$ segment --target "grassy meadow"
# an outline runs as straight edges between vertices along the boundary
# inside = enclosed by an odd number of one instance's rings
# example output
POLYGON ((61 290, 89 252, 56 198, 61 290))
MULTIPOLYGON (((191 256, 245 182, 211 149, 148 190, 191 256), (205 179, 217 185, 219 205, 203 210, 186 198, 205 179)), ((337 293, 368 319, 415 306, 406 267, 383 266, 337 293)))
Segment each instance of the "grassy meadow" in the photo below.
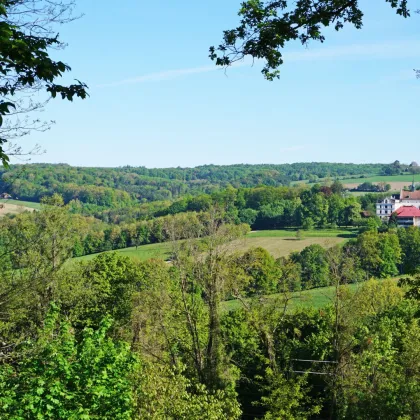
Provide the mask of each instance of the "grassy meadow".
MULTIPOLYGON (((348 238, 356 236, 356 229, 344 229, 323 229, 301 230, 301 232, 304 238, 324 238, 337 237, 348 238)), ((296 237, 296 229, 283 229, 281 230, 269 230, 253 231, 248 234, 246 238, 261 238, 274 237, 287 238, 296 237)))
MULTIPOLYGON (((288 308, 293 309, 300 307, 306 307, 321 308, 328 304, 333 302, 335 291, 334 285, 329 287, 325 287, 301 291, 302 292, 295 292, 291 294, 292 297, 288 308)), ((222 302, 222 311, 230 311, 239 309, 242 305, 241 301, 235 300, 222 302)), ((352 284, 346 285, 353 294, 358 291, 363 283, 361 284, 352 284)), ((282 294, 274 294, 265 297, 269 300, 270 299, 282 298, 282 294)), ((399 278, 395 278, 391 280, 397 282, 399 278)), ((379 282, 385 280, 373 280, 379 282)))
MULTIPOLYGON (((343 242, 349 238, 354 236, 354 232, 349 229, 343 229, 341 230, 318 230, 302 231, 303 236, 302 239, 296 239, 296 232, 292 230, 281 230, 259 231, 250 232, 245 238, 232 242, 231 247, 232 252, 238 252, 245 251, 251 248, 260 247, 267 249, 275 258, 289 255, 292 251, 299 251, 308 246, 314 244, 318 244, 327 248, 343 242)), ((157 258, 166 260, 170 258, 171 244, 167 242, 140 246, 136 249, 135 247, 126 248, 108 252, 114 252, 142 261, 153 258, 157 258)), ((93 254, 77 258, 74 260, 90 260, 99 254, 93 254)))
POLYGON ((25 201, 10 199, 0 199, 0 204, 9 204, 13 205, 27 207, 25 208, 37 209, 37 210, 41 208, 41 204, 40 203, 25 201))
MULTIPOLYGON (((399 192, 400 189, 411 184, 413 180, 413 175, 409 174, 389 176, 377 175, 370 175, 366 174, 365 177, 345 178, 339 178, 339 181, 343 184, 348 188, 354 188, 361 184, 365 182, 369 182, 375 184, 383 182, 391 185, 392 191, 399 192)), ((414 183, 420 183, 420 174, 416 174, 414 177, 414 183)), ((323 179, 318 179, 316 183, 321 183, 333 180, 330 178, 323 179)), ((308 184, 308 181, 298 181, 291 183, 296 185, 301 184, 308 184)), ((361 192, 356 194, 362 195, 367 193, 365 192, 361 192)), ((309 183, 309 185, 314 185, 315 183, 309 183)))
MULTIPOLYGON (((339 179, 344 184, 348 184, 368 182, 376 183, 383 182, 392 184, 394 182, 398 182, 411 183, 413 180, 413 175, 409 174, 404 175, 384 176, 379 175, 362 178, 353 178, 339 179)), ((420 182, 420 174, 416 174, 414 177, 415 182, 420 182)))
POLYGON ((233 242, 231 246, 232 251, 237 252, 242 252, 252 248, 260 247, 265 249, 276 258, 286 256, 295 251, 301 251, 306 247, 310 245, 317 244, 327 248, 331 247, 338 244, 343 243, 347 239, 339 236, 304 237, 298 240, 293 236, 257 236, 253 237, 251 234, 244 238, 233 242))
MULTIPOLYGON (((126 248, 118 250, 107 252, 115 252, 121 255, 129 257, 137 260, 142 261, 154 258, 167 260, 170 257, 171 245, 170 243, 158 243, 154 244, 151 244, 140 246, 136 249, 135 247, 126 248)), ((90 260, 96 257, 99 254, 92 254, 76 258, 73 260, 79 261, 83 261, 90 260)))

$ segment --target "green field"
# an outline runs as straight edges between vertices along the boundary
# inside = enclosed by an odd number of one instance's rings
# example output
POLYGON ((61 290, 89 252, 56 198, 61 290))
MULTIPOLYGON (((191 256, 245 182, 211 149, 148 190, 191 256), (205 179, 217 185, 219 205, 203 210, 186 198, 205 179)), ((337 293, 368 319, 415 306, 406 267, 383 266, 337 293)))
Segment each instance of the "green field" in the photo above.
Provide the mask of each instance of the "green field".
POLYGON ((0 199, 0 203, 10 204, 18 206, 21 206, 34 209, 40 209, 41 207, 40 203, 24 201, 19 200, 7 199, 0 199))
MULTIPOLYGON (((413 180, 413 175, 411 174, 388 176, 376 175, 372 175, 366 174, 364 178, 359 176, 354 178, 348 177, 342 178, 338 177, 339 181, 344 184, 360 184, 366 182, 377 183, 381 182, 390 183, 390 184, 395 183, 399 184, 403 183, 407 185, 411 184, 413 180)), ((298 181, 292 182, 292 185, 307 184, 312 185, 317 184, 321 184, 326 181, 332 181, 332 178, 320 178, 314 183, 308 183, 308 180, 298 181)), ((414 183, 420 183, 420 174, 416 174, 414 177, 414 183)), ((396 185, 397 189, 403 185, 396 185)))
MULTIPOLYGON (((353 237, 356 235, 356 231, 353 229, 346 229, 325 229, 301 230, 301 232, 304 238, 311 237, 319 238, 338 237, 348 238, 349 237, 353 237)), ((250 232, 247 236, 249 238, 278 237, 295 237, 296 233, 296 229, 284 229, 280 230, 270 230, 254 231, 250 232)))
POLYGON ((280 235, 276 235, 275 231, 262 231, 260 232, 251 233, 243 239, 233 242, 231 246, 232 251, 238 252, 242 252, 252 248, 260 247, 265 249, 273 255, 273 257, 277 258, 286 256, 295 251, 301 251, 306 247, 315 244, 328 248, 346 241, 352 235, 348 233, 343 234, 341 233, 326 235, 312 236, 308 235, 299 240, 288 231, 288 235, 283 236, 283 231, 280 235))
MULTIPOLYGON (((302 240, 297 240, 295 236, 295 231, 287 230, 257 231, 249 233, 245 238, 232 242, 230 247, 233 252, 238 252, 245 251, 251 248, 260 247, 267 249, 275 258, 287 255, 294 251, 300 251, 304 248, 312 244, 318 244, 325 247, 330 247, 343 242, 354 235, 353 230, 318 230, 304 231, 302 240)), ((141 261, 153 258, 158 258, 166 260, 170 258, 171 247, 171 243, 159 243, 140 246, 136 249, 135 247, 126 248, 108 252, 115 252, 141 261)), ((74 260, 88 260, 94 258, 98 253, 77 258, 74 260)))
MULTIPOLYGON (((335 286, 327 287, 307 290, 300 292, 296 292, 292 293, 292 298, 289 304, 289 308, 292 309, 300 307, 306 307, 321 308, 328 304, 333 302, 335 291, 335 286)), ((236 310, 242 307, 242 303, 237 300, 230 300, 222 303, 222 311, 228 311, 236 310)), ((353 284, 347 285, 351 292, 356 292, 361 286, 360 282, 359 284, 353 284)), ((265 297, 268 299, 282 298, 282 294, 275 294, 265 297)), ((397 282, 398 278, 393 279, 393 281, 397 282)), ((382 280, 374 280, 377 281, 384 281, 382 280)))
MULTIPOLYGON (((156 244, 152 244, 140 246, 136 249, 135 247, 126 248, 108 252, 116 252, 121 255, 125 256, 142 261, 153 258, 157 258, 166 260, 169 258, 171 249, 171 243, 158 243, 156 244)), ((99 254, 90 254, 92 255, 81 256, 83 257, 74 258, 74 260, 79 261, 84 261, 92 259, 99 254)))
MULTIPOLYGON (((334 287, 323 287, 325 288, 320 288, 302 291, 303 292, 296 292, 292 294, 292 299, 289 303, 289 308, 295 308, 301 306, 319 308, 331 303, 334 295, 335 289, 334 287)), ((242 303, 237 300, 230 300, 222 303, 222 311, 229 311, 236 310, 242 307, 242 303)), ((283 296, 280 294, 267 295, 267 299, 281 298, 283 296)), ((358 284, 353 284, 349 286, 352 291, 356 291, 359 286, 358 284)))
MULTIPOLYGON (((353 178, 339 179, 344 184, 354 183, 373 182, 371 183, 380 182, 390 183, 395 182, 404 182, 411 183, 413 180, 413 175, 408 174, 406 175, 384 176, 376 175, 378 176, 372 176, 364 178, 353 178)), ((420 182, 420 174, 416 174, 414 178, 415 182, 420 182)))

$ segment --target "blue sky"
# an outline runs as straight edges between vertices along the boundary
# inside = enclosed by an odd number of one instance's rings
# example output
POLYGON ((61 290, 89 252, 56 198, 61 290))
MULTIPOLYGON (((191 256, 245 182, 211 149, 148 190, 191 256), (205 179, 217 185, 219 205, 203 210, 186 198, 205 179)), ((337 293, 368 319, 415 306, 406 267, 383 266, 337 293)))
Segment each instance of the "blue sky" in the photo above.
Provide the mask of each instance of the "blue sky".
MULTIPOLYGON (((349 27, 338 33, 329 30, 325 44, 312 43, 307 50, 298 44, 290 45, 284 51, 285 60, 280 81, 268 82, 262 78, 259 64, 244 63, 227 71, 217 70, 208 58, 208 47, 219 43, 224 29, 233 28, 238 22, 239 0, 171 0, 103 2, 96 0, 79 0, 79 11, 86 14, 83 18, 60 29, 60 37, 70 45, 59 57, 73 68, 72 77, 85 81, 90 87, 90 99, 72 103, 56 100, 51 102, 41 118, 56 120, 56 124, 48 133, 34 133, 22 144, 27 147, 36 142, 48 151, 45 155, 32 158, 33 162, 60 162, 85 166, 145 166, 149 167, 194 166, 203 164, 278 163, 309 161, 378 162, 420 160, 420 80, 416 80, 412 69, 420 66, 420 14, 407 20, 398 17, 385 1, 361 0, 365 14, 365 27, 360 31, 349 27)), ((411 1, 412 8, 420 7, 419 2, 411 1)))

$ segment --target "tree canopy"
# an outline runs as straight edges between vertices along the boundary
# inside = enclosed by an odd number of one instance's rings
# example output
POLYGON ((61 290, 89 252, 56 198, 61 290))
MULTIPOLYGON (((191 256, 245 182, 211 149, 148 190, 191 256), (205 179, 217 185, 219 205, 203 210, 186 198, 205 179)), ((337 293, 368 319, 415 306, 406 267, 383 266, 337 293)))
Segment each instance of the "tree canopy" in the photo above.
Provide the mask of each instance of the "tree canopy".
POLYGON ((420 266, 418 228, 380 233, 376 230, 368 231, 340 246, 325 249, 311 244, 300 252, 276 260, 261 247, 244 252, 233 248, 248 230, 247 226, 228 223, 231 209, 226 205, 225 213, 213 207, 180 224, 176 215, 167 216, 166 225, 172 240, 171 265, 157 258, 141 262, 113 253, 103 254, 86 261, 70 261, 71 249, 80 229, 81 218, 69 215, 61 198, 55 196, 44 202, 40 212, 18 214, 0 226, 0 411, 0 418, 105 419, 259 419, 415 419, 419 410, 419 277, 406 278, 397 283, 393 280, 365 280, 371 276, 389 277, 404 269, 404 274, 415 274, 420 266))
MULTIPOLYGON (((242 2, 239 14, 241 18, 239 26, 234 29, 224 31, 222 43, 218 47, 210 46, 210 58, 219 66, 227 67, 249 55, 254 60, 264 60, 264 66, 262 72, 265 78, 271 81, 280 77, 280 67, 283 63, 283 56, 282 51, 286 44, 294 41, 298 41, 305 45, 312 41, 324 42, 326 38, 325 29, 331 25, 337 31, 341 30, 345 25, 352 25, 358 29, 363 27, 363 11, 358 0, 300 0, 296 1, 278 0, 261 1, 257 0, 249 0, 242 2)), ((391 7, 395 9, 397 14, 406 18, 410 16, 407 0, 385 0, 391 7)))

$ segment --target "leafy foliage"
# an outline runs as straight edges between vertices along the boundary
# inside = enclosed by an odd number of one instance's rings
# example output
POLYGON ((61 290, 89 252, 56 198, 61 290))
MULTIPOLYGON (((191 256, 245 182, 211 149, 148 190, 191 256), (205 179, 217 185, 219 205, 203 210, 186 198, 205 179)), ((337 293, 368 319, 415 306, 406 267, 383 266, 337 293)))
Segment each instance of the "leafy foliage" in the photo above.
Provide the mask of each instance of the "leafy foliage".
MULTIPOLYGON (((9 98, 9 100, 0 100, 0 128, 3 124, 3 119, 15 105, 10 99, 21 92, 26 88, 41 85, 43 90, 50 94, 54 99, 58 94, 64 99, 72 101, 75 96, 84 99, 87 95, 87 86, 81 82, 67 86, 54 82, 72 69, 61 61, 54 61, 48 53, 51 49, 60 45, 59 37, 40 34, 34 27, 43 25, 39 24, 28 25, 25 21, 25 4, 15 0, 1 0, 0 5, 0 15, 2 19, 0 26, 0 95, 4 98, 9 98), (10 10, 20 15, 21 19, 16 21, 10 20, 9 15, 10 10)), ((0 156, 3 166, 8 166, 9 158, 5 152, 4 145, 7 141, 4 137, 0 139, 0 156)))
POLYGON ((108 317, 104 319, 97 330, 84 329, 82 342, 77 342, 70 326, 65 322, 59 320, 58 308, 52 306, 45 321, 45 325, 35 341, 28 342, 19 349, 21 356, 15 365, 2 365, 0 369, 1 382, 0 389, 0 411, 5 418, 88 419, 92 418, 115 419, 130 419, 133 407, 129 376, 137 364, 127 344, 115 342, 105 336, 112 323, 108 317))
MULTIPOLYGON (((415 271, 416 267, 404 260, 413 256, 403 244, 406 237, 415 244, 416 230, 378 232, 377 228, 365 232, 343 246, 326 250, 318 246, 310 246, 290 256, 276 260, 261 247, 238 255, 231 246, 250 230, 248 225, 229 223, 236 216, 232 205, 264 207, 275 194, 290 194, 286 190, 266 189, 240 193, 233 189, 218 195, 219 207, 211 206, 201 213, 185 212, 149 221, 160 225, 172 242, 171 265, 159 260, 136 262, 113 253, 104 254, 84 263, 66 263, 84 218, 70 214, 59 195, 44 200, 42 210, 34 214, 26 213, 6 220, 0 235, 0 304, 2 315, 0 326, 0 416, 6 418, 96 418, 173 419, 310 418, 414 418, 418 411, 419 371, 418 279, 404 279, 398 285, 392 280, 371 280, 350 288, 346 284, 360 282, 371 276, 389 276, 404 267, 415 271), (290 304, 298 295, 296 290, 333 284, 335 292, 329 302, 318 309, 290 304), (224 300, 236 298, 238 304, 232 312, 224 310, 224 300)), ((310 209, 309 197, 315 195, 320 208, 326 209, 335 193, 315 187, 298 198, 310 209)), ((330 214, 326 211, 316 219, 320 222, 330 214)))
MULTIPOLYGON (((208 165, 191 168, 168 168, 156 169, 141 167, 103 168, 78 168, 63 164, 55 165, 45 164, 13 165, 8 170, 0 169, 0 192, 7 192, 22 199, 37 201, 44 195, 50 195, 55 192, 63 195, 66 202, 76 198, 82 202, 100 206, 110 206, 110 203, 103 204, 94 197, 103 189, 101 195, 110 194, 109 188, 117 190, 115 195, 124 191, 143 201, 170 200, 190 195, 208 194, 230 186, 237 188, 246 187, 289 185, 289 182, 307 180, 311 175, 316 180, 328 177, 334 178, 338 177, 361 176, 368 174, 380 174, 383 168, 382 164, 306 163, 294 163, 275 165, 234 165, 224 166, 208 165)), ((200 208, 204 207, 204 202, 197 202, 200 208)), ((190 203, 190 210, 194 210, 194 203, 190 203)))
MULTIPOLYGON (((289 43, 297 41, 305 45, 312 41, 325 42, 325 28, 331 26, 337 31, 342 30, 347 23, 360 30, 363 24, 363 12, 357 0, 335 0, 331 1, 323 0, 310 1, 306 0, 299 0, 295 2, 271 0, 264 1, 258 0, 247 0, 242 3, 239 12, 241 19, 239 26, 234 29, 224 31, 222 44, 217 47, 210 47, 210 58, 215 61, 216 65, 226 67, 248 56, 255 60, 263 60, 265 64, 261 72, 266 79, 271 81, 281 76, 279 68, 283 63, 282 49, 289 43)), ((395 9, 397 14, 405 17, 409 16, 407 0, 385 0, 395 9)))

